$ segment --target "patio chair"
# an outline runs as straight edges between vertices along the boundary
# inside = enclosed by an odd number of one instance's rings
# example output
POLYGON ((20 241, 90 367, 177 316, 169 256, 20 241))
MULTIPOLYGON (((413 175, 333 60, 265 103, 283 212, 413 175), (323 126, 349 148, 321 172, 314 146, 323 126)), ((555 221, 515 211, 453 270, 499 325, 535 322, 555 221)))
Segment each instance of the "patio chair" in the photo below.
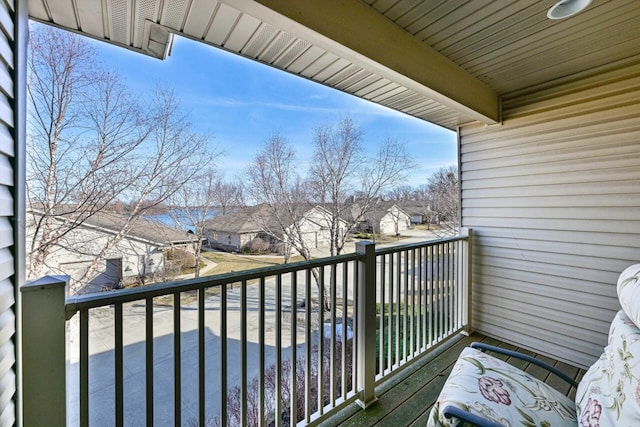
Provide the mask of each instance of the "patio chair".
POLYGON ((478 343, 474 343, 461 353, 431 412, 427 423, 428 427, 471 425, 486 427, 520 426, 529 427, 578 426, 582 427, 631 426, 640 426, 640 264, 636 264, 623 271, 618 280, 617 291, 622 310, 617 313, 610 326, 608 345, 601 356, 587 371, 579 384, 554 368, 526 355, 478 343), (484 352, 493 351, 528 361, 544 368, 577 388, 575 402, 550 386, 505 362, 484 352))

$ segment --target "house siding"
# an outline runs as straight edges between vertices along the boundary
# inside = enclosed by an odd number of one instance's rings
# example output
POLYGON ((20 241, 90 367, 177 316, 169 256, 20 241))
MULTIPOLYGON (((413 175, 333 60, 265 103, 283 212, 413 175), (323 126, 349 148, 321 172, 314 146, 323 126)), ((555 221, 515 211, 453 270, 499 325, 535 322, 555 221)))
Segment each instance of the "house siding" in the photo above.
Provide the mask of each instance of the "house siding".
POLYGON ((17 356, 16 329, 16 290, 24 279, 23 247, 20 243, 24 238, 24 230, 14 224, 21 224, 24 217, 24 186, 20 191, 18 183, 24 182, 24 135, 26 72, 26 33, 27 27, 26 2, 12 2, 0 1, 0 207, 0 391, 0 426, 10 426, 16 423, 17 356))
POLYGON ((408 215, 400 211, 399 211, 397 207, 392 207, 389 212, 381 218, 379 226, 379 230, 381 234, 390 235, 394 235, 408 229, 410 225, 411 219, 408 215))
POLYGON ((488 127, 472 125, 460 128, 460 152, 463 226, 474 229, 473 326, 476 330, 581 366, 590 365, 600 354, 606 342, 609 323, 619 307, 616 295, 617 277, 624 268, 640 260, 640 63, 618 70, 505 99, 503 126, 488 127))

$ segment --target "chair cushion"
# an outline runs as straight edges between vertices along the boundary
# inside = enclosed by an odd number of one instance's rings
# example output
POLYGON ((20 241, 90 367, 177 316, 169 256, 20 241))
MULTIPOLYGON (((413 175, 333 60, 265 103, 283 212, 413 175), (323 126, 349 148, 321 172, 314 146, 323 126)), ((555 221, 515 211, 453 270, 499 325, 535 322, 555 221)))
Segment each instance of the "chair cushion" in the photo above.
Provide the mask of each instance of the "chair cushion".
POLYGON ((617 314, 611 324, 608 344, 599 360, 586 372, 578 387, 576 395, 576 408, 581 427, 640 426, 640 331, 622 309, 617 314))
POLYGON ((640 328, 640 263, 629 267, 620 274, 617 285, 617 290, 618 296, 621 306, 628 318, 634 322, 636 326, 640 328))
POLYGON ((504 426, 516 427, 553 426, 577 426, 574 403, 561 393, 544 383, 507 363, 473 348, 465 348, 459 357, 429 416, 428 426, 448 426, 457 425, 457 420, 446 419, 442 412, 442 408, 453 405, 504 426))

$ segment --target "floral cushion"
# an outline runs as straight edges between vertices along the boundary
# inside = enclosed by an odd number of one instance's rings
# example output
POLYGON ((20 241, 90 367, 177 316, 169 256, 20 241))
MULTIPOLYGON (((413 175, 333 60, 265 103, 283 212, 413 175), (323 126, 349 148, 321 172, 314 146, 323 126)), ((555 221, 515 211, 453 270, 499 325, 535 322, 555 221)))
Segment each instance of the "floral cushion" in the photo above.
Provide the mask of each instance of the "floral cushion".
POLYGON ((442 409, 450 405, 454 405, 462 409, 502 425, 512 427, 577 426, 574 403, 570 399, 551 387, 509 364, 473 348, 466 348, 462 352, 429 416, 428 427, 457 425, 458 420, 446 419, 442 413, 442 409))
POLYGON ((612 322, 609 334, 609 343, 601 357, 585 374, 579 385, 576 395, 576 406, 578 418, 581 427, 640 426, 640 330, 621 309, 612 322))
POLYGON ((617 293, 621 306, 628 318, 634 322, 636 326, 640 328, 640 263, 629 267, 622 272, 618 280, 617 287, 617 293))

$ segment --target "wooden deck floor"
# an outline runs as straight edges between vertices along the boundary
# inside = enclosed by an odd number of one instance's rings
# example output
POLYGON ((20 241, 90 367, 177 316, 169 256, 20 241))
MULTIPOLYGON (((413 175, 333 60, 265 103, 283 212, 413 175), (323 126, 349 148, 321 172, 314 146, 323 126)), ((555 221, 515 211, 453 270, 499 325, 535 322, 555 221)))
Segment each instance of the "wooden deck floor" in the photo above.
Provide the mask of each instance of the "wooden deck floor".
MULTIPOLYGON (((424 426, 430 410, 461 351, 473 341, 477 341, 529 354, 552 365, 578 381, 584 373, 583 370, 478 334, 473 334, 469 337, 459 336, 409 367, 399 375, 379 385, 376 391, 379 400, 364 411, 354 403, 320 424, 324 426, 424 426)), ((493 354, 553 386, 573 398, 576 390, 541 368, 523 361, 493 354)))

